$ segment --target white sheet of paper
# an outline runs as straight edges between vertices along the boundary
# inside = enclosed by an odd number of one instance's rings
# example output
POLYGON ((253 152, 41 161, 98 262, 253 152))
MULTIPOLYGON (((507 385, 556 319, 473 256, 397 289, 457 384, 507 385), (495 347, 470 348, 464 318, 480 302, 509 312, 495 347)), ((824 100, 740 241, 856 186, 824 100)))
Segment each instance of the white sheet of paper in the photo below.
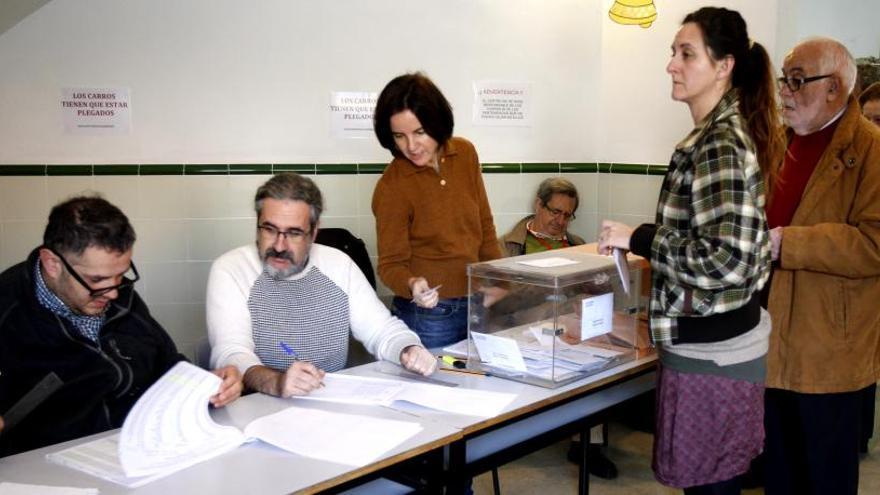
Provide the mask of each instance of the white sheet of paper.
MULTIPOLYGON (((47 454, 46 459, 60 465, 66 466, 129 488, 135 488, 172 473, 173 471, 163 472, 149 476, 131 477, 127 476, 120 463, 118 451, 120 434, 113 435, 82 444, 57 452, 47 454)), ((188 466, 184 465, 180 469, 188 466)))
POLYGON ((369 405, 389 405, 403 390, 407 384, 400 381, 357 376, 334 373, 327 373, 323 380, 324 386, 304 396, 294 397, 298 399, 324 400, 332 402, 369 405))
POLYGON ((295 399, 315 400, 366 405, 375 405, 395 408, 395 403, 402 400, 419 406, 458 414, 483 417, 496 415, 515 398, 515 394, 507 394, 457 387, 448 387, 437 385, 406 382, 400 381, 334 373, 330 373, 324 376, 325 387, 312 392, 308 395, 295 397, 295 399))
POLYGON ((612 251, 612 256, 614 261, 620 278, 621 284, 625 294, 629 295, 630 289, 630 283, 629 268, 627 263, 625 251, 619 248, 614 248, 612 251))
POLYGON ((208 410, 209 398, 218 392, 222 380, 217 376, 187 362, 180 362, 173 367, 142 395, 126 418, 120 434, 119 447, 120 462, 128 476, 143 476, 192 465, 235 448, 246 440, 244 436, 237 428, 219 425, 212 420, 208 410))
POLYGON ((529 266, 545 268, 557 267, 578 264, 579 262, 571 259, 560 257, 548 257, 545 258, 530 260, 517 261, 517 263, 529 266))
POLYGON ((0 495, 98 495, 99 491, 97 488, 81 488, 57 486, 39 485, 26 484, 7 482, 0 482, 0 495))
POLYGON ((530 326, 528 330, 529 332, 539 344, 543 347, 549 347, 553 345, 554 335, 550 334, 544 334, 543 330, 546 327, 540 327, 530 326))
POLYGON ((527 371, 527 369, 517 342, 511 338, 504 337, 476 332, 470 332, 482 362, 490 366, 498 367, 523 372, 527 371))
POLYGON ((448 346, 447 346, 442 349, 443 353, 456 357, 463 358, 467 358, 469 349, 468 339, 465 339, 448 346))
POLYGON ((291 407, 279 412, 254 420, 245 429, 245 434, 250 437, 256 437, 285 450, 305 456, 332 462, 354 466, 364 466, 375 460, 388 451, 415 435, 422 430, 422 426, 416 423, 376 418, 295 407, 291 407))
POLYGON ((405 401, 429 408, 465 415, 483 417, 489 417, 497 415, 511 402, 515 399, 516 395, 512 394, 478 390, 459 387, 454 389, 448 387, 426 384, 408 384, 403 392, 394 401, 405 401))
POLYGON ((611 332, 613 320, 613 293, 607 293, 587 298, 582 301, 581 328, 581 340, 584 340, 611 332))

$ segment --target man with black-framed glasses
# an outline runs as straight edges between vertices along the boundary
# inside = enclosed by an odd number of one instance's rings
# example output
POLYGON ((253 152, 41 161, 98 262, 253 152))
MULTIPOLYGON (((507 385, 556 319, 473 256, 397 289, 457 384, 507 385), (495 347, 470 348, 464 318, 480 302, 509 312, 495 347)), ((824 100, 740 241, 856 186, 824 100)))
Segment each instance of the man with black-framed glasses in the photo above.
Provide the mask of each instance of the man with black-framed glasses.
MULTIPOLYGON (((50 372, 54 372, 64 384, 15 425, 0 433, 0 457, 120 427, 129 411, 140 396, 173 365, 184 359, 167 333, 151 316, 147 307, 133 287, 139 276, 132 259, 135 233, 126 216, 116 207, 100 197, 78 196, 56 205, 51 211, 41 246, 32 251, 27 260, 6 270, 0 277, 0 411, 5 411, 50 372)), ((239 396, 242 388, 240 374, 233 366, 214 371, 224 381, 211 401, 214 406, 223 406, 239 396)))
POLYGON ((779 87, 783 117, 788 128, 788 148, 777 174, 771 177, 767 208, 773 275, 765 287, 773 327, 769 342, 765 404, 766 448, 766 494, 855 494, 858 490, 858 455, 863 395, 880 377, 880 318, 876 309, 880 294, 880 133, 863 117, 853 92, 857 65, 844 45, 829 38, 813 38, 797 44, 785 58, 779 87))
POLYGON ((254 200, 256 216, 256 242, 226 252, 213 263, 207 284, 206 311, 212 363, 238 366, 248 389, 283 397, 308 394, 322 385, 323 374, 345 368, 350 335, 360 341, 367 351, 379 359, 396 363, 411 371, 424 375, 433 374, 437 365, 436 358, 424 348, 418 336, 384 306, 355 262, 339 249, 314 243, 323 209, 323 196, 313 180, 295 173, 283 173, 274 176, 258 188, 254 200))

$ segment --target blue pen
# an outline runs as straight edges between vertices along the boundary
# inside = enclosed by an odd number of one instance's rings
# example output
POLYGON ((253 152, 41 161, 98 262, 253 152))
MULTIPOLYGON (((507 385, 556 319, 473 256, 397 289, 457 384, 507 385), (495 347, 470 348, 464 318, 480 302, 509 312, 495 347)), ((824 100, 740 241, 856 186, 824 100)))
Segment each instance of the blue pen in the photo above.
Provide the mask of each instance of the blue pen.
MULTIPOLYGON (((289 345, 282 341, 279 341, 279 345, 285 353, 292 357, 296 360, 300 360, 297 354, 289 345)), ((325 385, 323 381, 321 381, 320 384, 321 387, 324 387, 325 385)))
POLYGON ((298 356, 296 352, 288 345, 284 342, 280 340, 279 345, 286 354, 293 357, 294 359, 298 359, 298 356))

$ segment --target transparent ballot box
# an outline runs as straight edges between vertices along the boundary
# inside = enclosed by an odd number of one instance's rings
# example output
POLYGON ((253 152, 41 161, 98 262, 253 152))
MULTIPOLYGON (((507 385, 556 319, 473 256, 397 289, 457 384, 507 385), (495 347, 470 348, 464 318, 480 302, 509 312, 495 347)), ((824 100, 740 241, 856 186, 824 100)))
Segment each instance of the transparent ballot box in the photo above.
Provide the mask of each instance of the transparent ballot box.
POLYGON ((642 269, 626 264, 625 256, 605 256, 568 248, 468 265, 469 287, 467 366, 498 376, 551 388, 575 381, 634 359, 637 351, 639 324, 636 316, 645 300, 640 293, 642 269))

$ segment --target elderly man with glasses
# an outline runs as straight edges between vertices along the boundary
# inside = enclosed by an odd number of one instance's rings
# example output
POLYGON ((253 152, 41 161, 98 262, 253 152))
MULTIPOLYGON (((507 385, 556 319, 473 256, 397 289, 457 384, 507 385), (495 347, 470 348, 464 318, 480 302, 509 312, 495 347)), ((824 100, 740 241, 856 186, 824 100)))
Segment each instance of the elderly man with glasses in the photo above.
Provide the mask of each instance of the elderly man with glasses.
POLYGON ((521 219, 512 229, 499 240, 503 255, 507 257, 584 244, 584 239, 568 232, 568 225, 574 218, 579 201, 577 189, 569 180, 559 177, 545 179, 539 186, 534 203, 534 214, 521 219))
POLYGON ((246 388, 281 397, 304 395, 321 386, 325 371, 337 371, 345 367, 350 331, 370 353, 384 360, 395 362, 414 372, 429 376, 436 368, 436 358, 422 346, 417 335, 383 305, 359 268, 347 255, 334 248, 314 243, 323 206, 322 194, 312 180, 294 173, 286 173, 275 176, 260 187, 255 195, 256 225, 256 242, 227 252, 214 262, 209 277, 207 293, 207 323, 212 348, 211 363, 235 366, 242 372, 246 388))
POLYGON ((816 38, 799 43, 784 59, 783 76, 779 81, 783 117, 788 128, 788 147, 783 162, 771 182, 767 213, 774 267, 768 302, 773 326, 768 350, 766 402, 766 494, 856 494, 858 489, 858 455, 862 391, 876 382, 880 372, 880 132, 860 114, 859 104, 852 94, 857 68, 847 49, 834 39, 816 38))
MULTIPOLYGON (((80 196, 66 201, 52 208, 41 246, 35 249, 26 261, 10 268, 0 275, 0 411, 6 411, 49 373, 55 373, 64 384, 15 426, 6 428, 0 435, 0 457, 119 427, 138 398, 173 365, 184 359, 165 330, 154 320, 133 286, 139 277, 132 260, 135 233, 127 218, 118 208, 100 197, 80 196)), ((210 400, 214 406, 223 406, 239 396, 242 388, 241 377, 236 368, 228 367, 214 372, 223 379, 219 392, 210 400)))

